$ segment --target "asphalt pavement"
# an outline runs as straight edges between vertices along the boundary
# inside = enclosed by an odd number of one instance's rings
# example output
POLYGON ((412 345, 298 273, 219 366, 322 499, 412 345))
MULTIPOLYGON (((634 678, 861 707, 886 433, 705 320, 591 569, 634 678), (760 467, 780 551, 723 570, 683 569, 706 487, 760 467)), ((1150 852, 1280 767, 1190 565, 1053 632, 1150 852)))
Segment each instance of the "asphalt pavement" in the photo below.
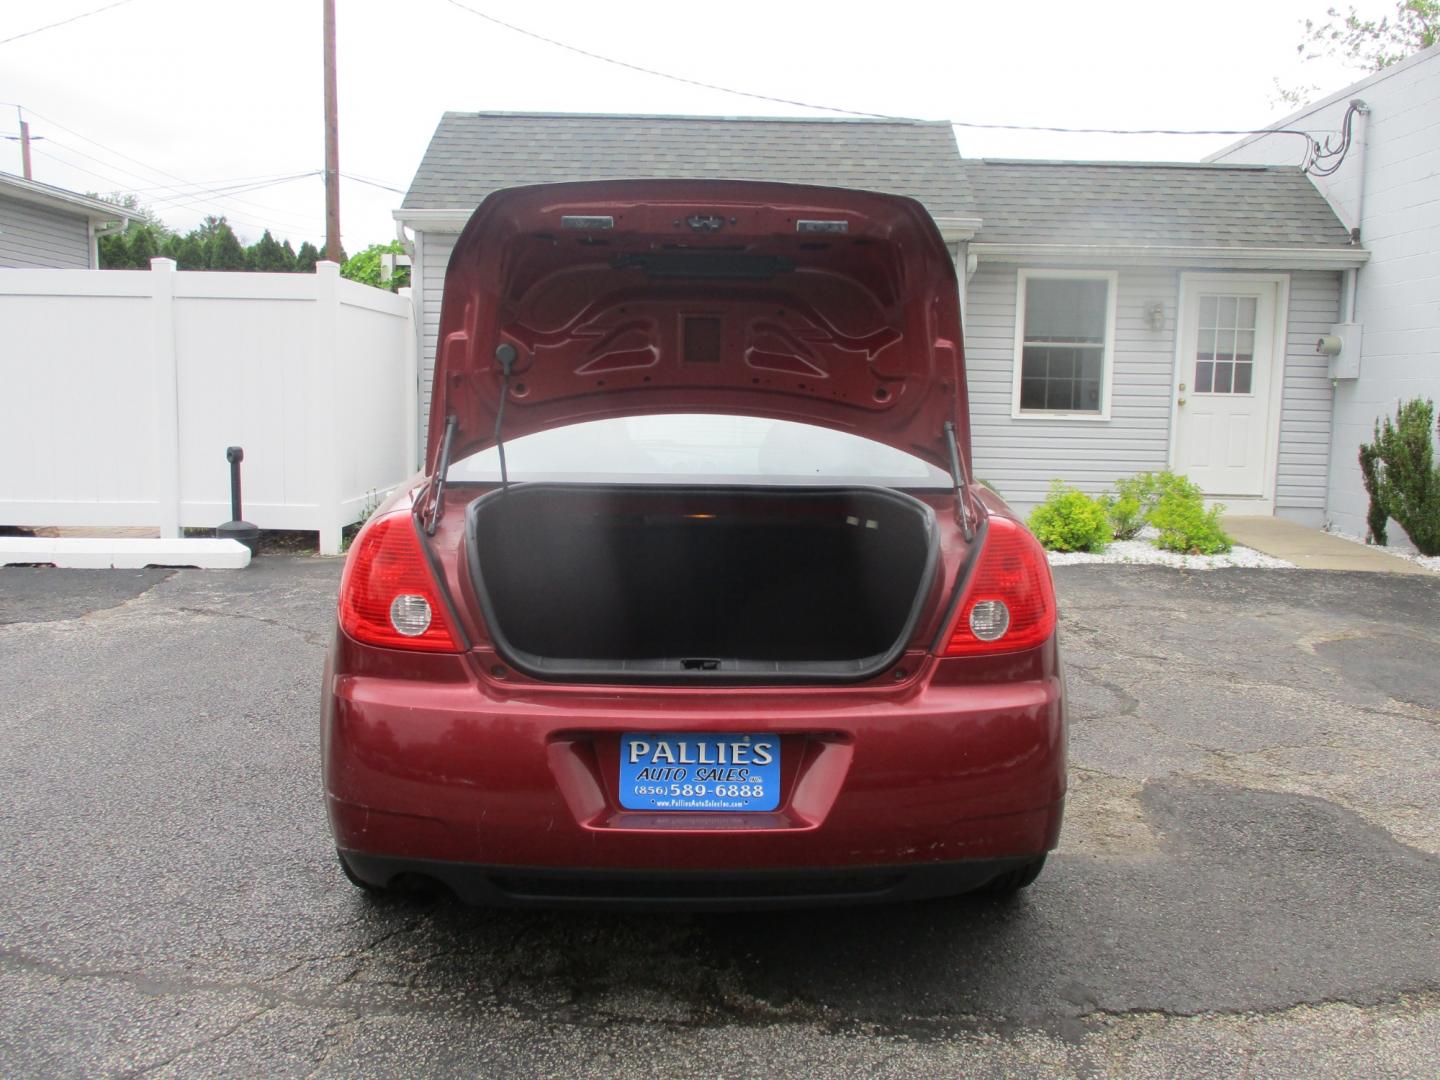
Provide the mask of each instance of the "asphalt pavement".
POLYGON ((1013 903, 956 899, 882 908, 738 915, 663 915, 481 911, 446 901, 373 900, 349 887, 335 865, 319 790, 318 676, 341 566, 338 560, 265 556, 244 572, 2 570, 0 584, 0 1076, 36 1076, 1022 1076, 1435 1076, 1440 1038, 1440 579, 1336 572, 1076 566, 1056 570, 1072 710, 1072 791, 1063 843, 1039 882, 1013 903))

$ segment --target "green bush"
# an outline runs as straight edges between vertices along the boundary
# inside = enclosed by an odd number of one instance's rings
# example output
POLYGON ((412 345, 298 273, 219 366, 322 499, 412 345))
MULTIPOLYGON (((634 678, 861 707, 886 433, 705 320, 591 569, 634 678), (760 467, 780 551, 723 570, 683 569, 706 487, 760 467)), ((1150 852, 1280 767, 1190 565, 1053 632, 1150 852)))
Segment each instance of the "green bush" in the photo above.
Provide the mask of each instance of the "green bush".
POLYGON ((1440 554, 1440 470, 1435 467, 1432 433, 1436 426, 1433 401, 1416 398, 1400 404, 1393 422, 1388 416, 1376 422, 1374 443, 1360 447, 1360 465, 1371 502, 1368 520, 1372 540, 1385 543, 1384 521, 1389 517, 1399 523, 1417 549, 1426 556, 1440 554))
POLYGON ((393 277, 383 281, 381 277, 381 257, 385 254, 404 254, 404 248, 397 239, 386 244, 373 244, 347 259, 341 266, 341 276, 370 286, 391 291, 410 285, 410 267, 396 266, 393 277))
POLYGON ((1230 551, 1234 541, 1220 527, 1219 518, 1224 508, 1219 503, 1207 511, 1204 506, 1203 494, 1197 485, 1183 477, 1167 472, 1158 476, 1160 493, 1148 516, 1149 523, 1160 532, 1155 542, 1160 548, 1185 554, 1211 555, 1230 551))
POLYGON ((1104 500, 1115 539, 1126 540, 1135 538, 1144 526, 1152 523, 1150 519, 1155 508, 1164 495, 1171 492, 1187 498, 1199 494, 1198 489, 1186 478, 1167 470, 1159 472, 1145 472, 1117 481, 1114 485, 1114 492, 1104 500))
POLYGON ((1032 511, 1027 524, 1046 549, 1063 552, 1103 552, 1112 535, 1105 504, 1074 488, 1066 487, 1061 480, 1054 480, 1046 500, 1032 511))
POLYGON ((1106 500, 1107 511, 1115 540, 1132 540, 1147 523, 1148 516, 1159 496, 1159 488, 1155 473, 1147 472, 1115 482, 1114 494, 1106 500))

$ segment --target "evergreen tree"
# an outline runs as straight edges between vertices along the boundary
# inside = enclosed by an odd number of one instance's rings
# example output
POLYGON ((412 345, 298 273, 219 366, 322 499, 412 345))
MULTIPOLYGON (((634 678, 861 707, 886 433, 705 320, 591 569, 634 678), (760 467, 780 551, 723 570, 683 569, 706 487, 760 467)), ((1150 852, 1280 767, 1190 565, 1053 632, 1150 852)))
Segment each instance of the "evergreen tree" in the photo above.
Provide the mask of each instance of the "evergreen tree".
POLYGON ((295 260, 295 271, 306 273, 313 273, 316 265, 320 258, 320 252, 309 240, 302 242, 295 260))
POLYGON ((226 219, 222 217, 215 223, 207 244, 207 269, 223 271, 242 271, 246 269, 245 251, 226 219))
POLYGON ((207 260, 205 246, 199 235, 199 230, 193 230, 184 236, 174 235, 168 237, 163 247, 163 253, 176 261, 178 270, 203 270, 207 268, 207 260))
POLYGON ((141 225, 128 234, 128 245, 129 265, 137 269, 150 269, 150 260, 161 253, 162 239, 150 225, 141 225))
POLYGON ((97 243, 100 269, 124 269, 131 268, 129 246, 124 233, 113 233, 99 237, 97 243))
POLYGON ((247 269, 262 272, 288 272, 292 270, 294 262, 293 255, 288 258, 285 250, 267 229, 256 243, 246 250, 247 269))

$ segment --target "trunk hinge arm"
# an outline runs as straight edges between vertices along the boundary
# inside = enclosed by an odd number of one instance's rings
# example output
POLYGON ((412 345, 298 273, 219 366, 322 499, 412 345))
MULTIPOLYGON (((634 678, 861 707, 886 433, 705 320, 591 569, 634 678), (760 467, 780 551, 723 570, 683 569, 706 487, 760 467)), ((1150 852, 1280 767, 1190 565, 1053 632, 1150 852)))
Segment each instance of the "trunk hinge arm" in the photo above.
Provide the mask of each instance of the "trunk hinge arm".
POLYGON ((495 358, 501 367, 502 373, 501 393, 495 421, 494 436, 499 462, 502 492, 508 492, 508 471, 502 432, 503 419, 508 398, 510 380, 514 365, 518 358, 518 352, 514 345, 505 342, 496 347, 495 358))
POLYGON ((425 523, 425 535, 433 536, 437 528, 441 503, 450 461, 453 438, 458 425, 458 417, 452 413, 447 416, 441 450, 437 461, 436 478, 432 485, 433 493, 429 509, 429 516, 425 523))
POLYGON ((967 485, 961 468, 955 424, 950 420, 945 420, 944 427, 952 480, 956 499, 955 514, 967 542, 973 541, 974 529, 970 517, 967 485))

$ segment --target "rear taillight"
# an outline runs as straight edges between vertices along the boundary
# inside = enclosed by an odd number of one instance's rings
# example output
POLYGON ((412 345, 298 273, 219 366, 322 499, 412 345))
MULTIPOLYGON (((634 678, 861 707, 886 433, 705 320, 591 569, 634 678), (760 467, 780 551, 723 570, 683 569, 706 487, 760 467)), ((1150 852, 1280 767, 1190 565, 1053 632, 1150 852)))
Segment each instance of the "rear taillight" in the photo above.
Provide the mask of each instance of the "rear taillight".
POLYGON ((1011 519, 991 516, 977 565, 967 585, 943 656, 964 656, 1014 651, 1033 647, 1046 641, 1055 630, 1056 608, 1051 574, 1044 550, 1032 534, 1011 519))
POLYGON ((340 589, 339 619, 342 630, 361 643, 391 648, 437 652, 460 652, 457 635, 453 631, 409 510, 397 510, 373 520, 361 532, 345 566, 340 589))

